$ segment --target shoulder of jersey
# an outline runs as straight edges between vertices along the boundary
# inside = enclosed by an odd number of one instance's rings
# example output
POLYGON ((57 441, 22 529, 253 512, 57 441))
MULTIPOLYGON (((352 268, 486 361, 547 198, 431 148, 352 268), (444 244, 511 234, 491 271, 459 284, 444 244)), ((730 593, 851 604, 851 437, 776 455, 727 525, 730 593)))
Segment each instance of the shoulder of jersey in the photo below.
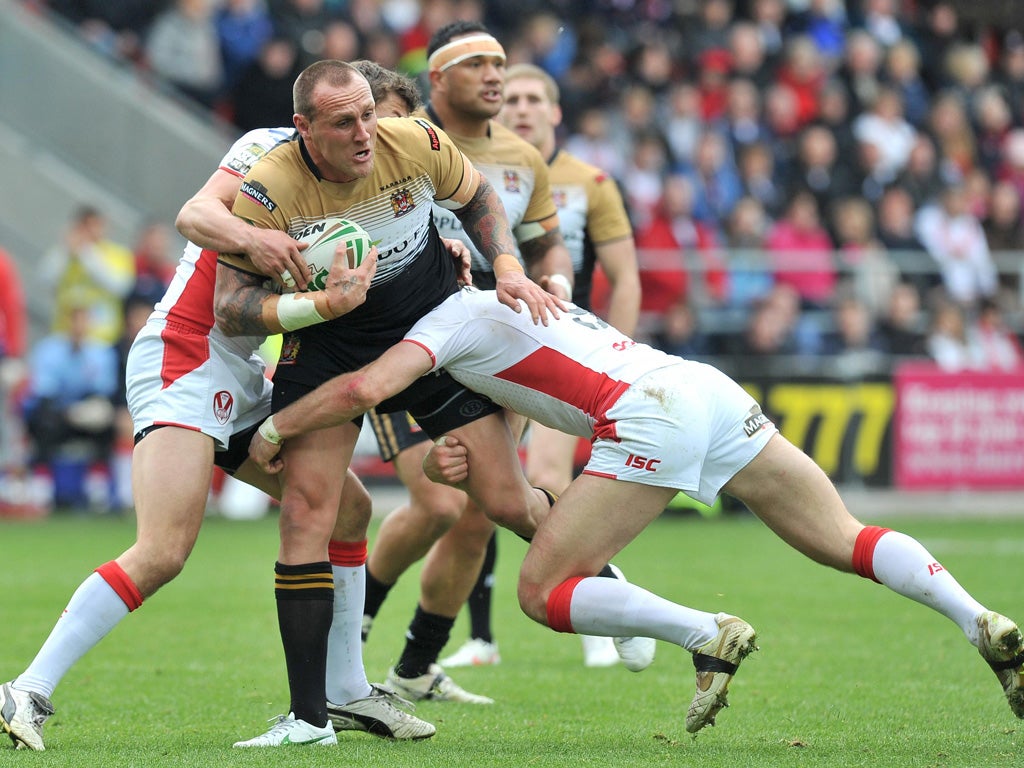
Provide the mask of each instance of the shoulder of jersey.
POLYGON ((586 178, 598 184, 612 179, 608 173, 568 152, 567 153, 564 149, 558 152, 552 167, 559 164, 570 167, 579 174, 580 178, 586 178))
POLYGON ((439 151, 441 147, 440 131, 433 123, 418 114, 407 118, 384 118, 378 121, 378 141, 382 146, 407 150, 420 143, 425 148, 439 151))

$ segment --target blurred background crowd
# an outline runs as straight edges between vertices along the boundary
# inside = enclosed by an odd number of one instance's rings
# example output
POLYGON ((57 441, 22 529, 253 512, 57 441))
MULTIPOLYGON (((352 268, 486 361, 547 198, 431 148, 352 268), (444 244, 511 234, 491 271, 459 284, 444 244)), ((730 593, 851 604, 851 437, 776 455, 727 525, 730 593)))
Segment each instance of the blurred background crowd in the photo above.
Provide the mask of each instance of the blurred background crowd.
MULTIPOLYGON (((97 53, 141 74, 152 87, 241 131, 291 123, 291 86, 298 71, 319 58, 367 58, 425 81, 426 45, 434 30, 457 18, 482 20, 505 45, 510 63, 529 61, 544 68, 560 83, 565 119, 558 135, 562 147, 610 173, 622 188, 639 252, 643 297, 639 337, 675 354, 714 361, 737 378, 754 369, 812 372, 846 379, 887 374, 901 357, 928 358, 946 370, 1011 370, 1021 366, 1024 166, 1024 17, 1015 2, 969 3, 946 0, 522 0, 515 3, 477 0, 28 0, 26 6, 87 40, 97 53)), ((0 253, 0 393, 4 393, 0 469, 55 476, 60 458, 72 456, 76 467, 103 465, 91 497, 104 498, 113 483, 113 506, 130 505, 126 475, 131 430, 124 411, 122 369, 127 346, 171 277, 181 248, 169 221, 148 221, 133 243, 114 243, 106 236, 106 212, 87 206, 75 212, 62 240, 30 267, 53 277, 51 327, 35 335, 27 324, 17 265, 0 253)), ((607 298, 598 278, 594 306, 607 298)))

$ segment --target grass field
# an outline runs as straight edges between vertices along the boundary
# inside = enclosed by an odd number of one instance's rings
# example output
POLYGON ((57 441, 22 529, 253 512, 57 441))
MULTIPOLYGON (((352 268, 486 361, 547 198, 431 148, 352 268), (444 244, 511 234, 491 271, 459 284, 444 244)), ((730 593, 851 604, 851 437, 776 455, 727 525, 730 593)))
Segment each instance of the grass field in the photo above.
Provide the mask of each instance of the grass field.
MULTIPOLYGON (((949 620, 861 579, 829 571, 795 554, 746 514, 719 518, 663 517, 617 558, 631 580, 693 607, 738 613, 758 628, 760 650, 745 662, 730 691, 732 706, 694 740, 682 724, 693 689, 690 656, 662 642, 654 666, 637 675, 620 668, 583 669, 578 640, 534 625, 518 612, 514 597, 515 570, 526 546, 510 534, 501 538, 495 624, 504 661, 499 667, 454 671, 460 684, 498 700, 492 708, 422 702, 416 713, 438 725, 438 735, 423 743, 389 743, 364 734, 341 734, 338 749, 231 750, 232 741, 262 732, 266 720, 287 708, 287 692, 273 599, 272 572, 277 536, 275 519, 239 523, 210 518, 184 574, 144 605, 70 672, 54 695, 57 713, 46 726, 46 753, 17 752, 0 744, 0 766, 347 766, 697 766, 701 768, 768 767, 970 768, 1024 766, 1024 724, 1010 714, 994 676, 949 620)), ((91 569, 120 552, 133 538, 132 520, 58 517, 39 523, 0 522, 4 590, 0 599, 0 680, 10 679, 25 667, 73 591, 91 569)), ((881 508, 875 519, 916 536, 987 606, 1022 619, 1024 608, 1021 586, 1024 522, 1012 520, 887 520, 881 508)), ((365 652, 369 677, 380 681, 400 650, 417 589, 417 572, 408 574, 385 604, 365 652)), ((465 638, 465 618, 460 616, 450 649, 465 638)))

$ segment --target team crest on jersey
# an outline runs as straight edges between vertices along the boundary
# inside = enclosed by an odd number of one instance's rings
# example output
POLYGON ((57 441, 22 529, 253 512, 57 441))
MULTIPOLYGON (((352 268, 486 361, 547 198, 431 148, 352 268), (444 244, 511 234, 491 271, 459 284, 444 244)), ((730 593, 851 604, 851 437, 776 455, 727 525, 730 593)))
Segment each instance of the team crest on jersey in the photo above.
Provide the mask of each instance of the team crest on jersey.
POLYGON ((558 209, 562 209, 566 207, 569 198, 564 190, 551 189, 554 204, 558 209))
POLYGON ((293 365, 298 357, 301 341, 295 334, 288 334, 283 337, 282 347, 277 365, 293 365))
POLYGON ((258 160, 266 155, 266 149, 261 145, 256 142, 245 147, 227 163, 227 168, 231 170, 235 171, 244 176, 258 160))
POLYGON ((220 424, 225 424, 230 417, 233 407, 234 402, 232 394, 224 389, 216 393, 213 397, 213 411, 216 418, 220 424))
POLYGON ((514 193, 519 193, 521 190, 521 184, 519 174, 515 169, 508 168, 503 171, 504 188, 507 192, 514 193))
POLYGON ((241 193, 256 203, 263 206, 269 211, 274 211, 278 205, 269 197, 267 188, 262 184, 258 182, 243 182, 241 186, 241 193))
POLYGON ((412 195, 407 187, 397 191, 392 194, 390 200, 396 217, 402 216, 412 210, 415 206, 412 195))

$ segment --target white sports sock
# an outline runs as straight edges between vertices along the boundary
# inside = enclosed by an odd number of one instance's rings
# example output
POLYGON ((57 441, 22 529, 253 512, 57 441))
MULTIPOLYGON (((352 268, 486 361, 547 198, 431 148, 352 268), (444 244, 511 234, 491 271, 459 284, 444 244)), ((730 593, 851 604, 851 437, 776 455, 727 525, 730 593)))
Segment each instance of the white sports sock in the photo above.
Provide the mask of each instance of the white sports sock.
POLYGON ((956 623, 973 644, 977 645, 978 633, 976 617, 986 609, 963 589, 958 583, 917 540, 896 531, 888 531, 878 539, 874 549, 872 565, 875 576, 881 583, 900 594, 938 611, 956 623))
POLYGON ((355 567, 333 565, 332 569, 334 580, 334 604, 333 619, 328 638, 328 651, 326 673, 326 690, 328 700, 335 704, 344 704, 370 695, 372 690, 366 676, 363 662, 361 632, 366 583, 364 567, 360 565, 355 567))
POLYGON ((616 637, 647 637, 671 642, 691 651, 700 647, 718 634, 719 629, 713 614, 689 608, 666 600, 638 586, 621 580, 599 577, 581 579, 573 591, 570 606, 570 620, 575 631, 580 634, 598 635, 616 637))
POLYGON ((25 691, 35 691, 49 697, 68 670, 118 624, 129 612, 125 603, 108 583, 97 573, 92 573, 76 590, 48 637, 27 670, 14 681, 14 688, 25 691))

